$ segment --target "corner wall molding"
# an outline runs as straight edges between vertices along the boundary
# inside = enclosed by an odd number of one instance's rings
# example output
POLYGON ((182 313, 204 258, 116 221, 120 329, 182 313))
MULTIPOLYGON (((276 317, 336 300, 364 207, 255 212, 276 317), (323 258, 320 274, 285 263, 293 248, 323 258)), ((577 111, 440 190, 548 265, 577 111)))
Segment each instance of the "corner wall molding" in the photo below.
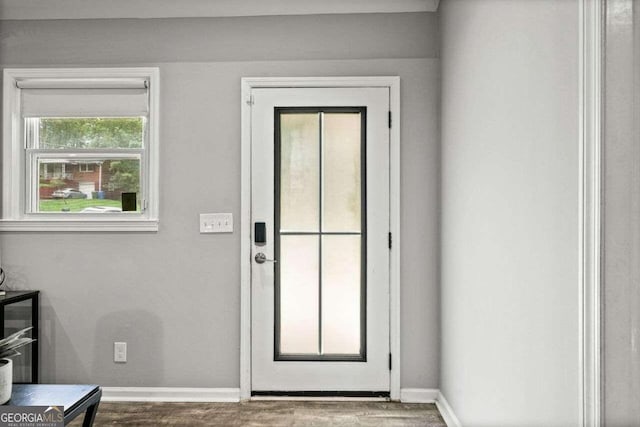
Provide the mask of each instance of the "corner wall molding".
POLYGON ((462 427, 462 425, 454 413, 452 408, 447 401, 442 393, 438 391, 438 395, 435 403, 439 411, 445 422, 448 427, 462 427))
POLYGON ((603 118, 602 110, 603 94, 603 58, 604 0, 579 0, 579 188, 579 311, 580 345, 578 357, 580 370, 580 425, 584 427, 597 427, 601 425, 601 344, 600 340, 601 326, 601 303, 600 299, 601 283, 601 161, 603 118))
POLYGON ((107 402, 240 402, 240 388, 192 388, 170 387, 102 387, 102 401, 107 402))

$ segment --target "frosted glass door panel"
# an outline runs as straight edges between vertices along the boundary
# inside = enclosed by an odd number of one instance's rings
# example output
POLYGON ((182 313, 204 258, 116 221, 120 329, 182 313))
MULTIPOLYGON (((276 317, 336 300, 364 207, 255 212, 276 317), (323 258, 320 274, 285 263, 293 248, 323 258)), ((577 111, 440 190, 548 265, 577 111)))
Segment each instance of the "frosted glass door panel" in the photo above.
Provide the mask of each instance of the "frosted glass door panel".
POLYGON ((323 226, 322 231, 360 231, 361 225, 361 174, 362 139, 361 128, 361 113, 345 114, 325 113, 323 121, 323 204, 323 226))
POLYGON ((318 236, 281 236, 280 257, 283 262, 280 272, 280 322, 281 326, 280 349, 281 353, 300 354, 319 354, 319 271, 318 236))
POLYGON ((319 119, 318 114, 281 114, 280 141, 280 205, 281 209, 280 223, 282 230, 301 231, 318 231, 319 217, 319 171, 318 167, 320 154, 319 149, 319 119))
POLYGON ((322 298, 322 332, 323 354, 360 354, 361 338, 361 248, 361 236, 324 235, 322 239, 322 269, 323 275, 322 298))
POLYGON ((364 212, 362 199, 365 168, 363 164, 365 141, 362 133, 365 128, 366 109, 362 108, 275 108, 275 161, 277 181, 275 191, 275 251, 277 262, 275 266, 275 360, 291 360, 366 361, 365 309, 362 305, 367 285, 361 272, 366 270, 362 247, 365 236, 364 212))

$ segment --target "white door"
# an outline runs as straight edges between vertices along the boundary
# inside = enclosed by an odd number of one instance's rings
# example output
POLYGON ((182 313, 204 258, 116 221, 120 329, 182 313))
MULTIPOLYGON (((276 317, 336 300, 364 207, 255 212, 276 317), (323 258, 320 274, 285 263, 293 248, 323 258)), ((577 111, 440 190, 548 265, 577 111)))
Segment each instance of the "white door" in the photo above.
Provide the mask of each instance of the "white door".
POLYGON ((252 225, 251 341, 252 393, 305 392, 341 393, 348 392, 388 392, 390 387, 389 334, 389 88, 262 88, 252 90, 253 106, 251 115, 252 225))

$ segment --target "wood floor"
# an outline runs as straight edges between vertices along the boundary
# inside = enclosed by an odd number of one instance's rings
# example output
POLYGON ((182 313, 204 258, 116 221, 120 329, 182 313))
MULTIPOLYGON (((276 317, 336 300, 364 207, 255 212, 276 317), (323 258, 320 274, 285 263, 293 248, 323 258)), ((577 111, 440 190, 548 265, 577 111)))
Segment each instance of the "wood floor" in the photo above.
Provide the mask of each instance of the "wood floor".
MULTIPOLYGON (((407 404, 391 402, 336 402, 282 401, 254 401, 246 403, 101 403, 94 425, 95 427, 116 425, 139 426, 256 426, 373 426, 377 427, 412 426, 447 427, 434 404, 407 404)), ((81 425, 81 415, 69 425, 77 427, 81 425)))

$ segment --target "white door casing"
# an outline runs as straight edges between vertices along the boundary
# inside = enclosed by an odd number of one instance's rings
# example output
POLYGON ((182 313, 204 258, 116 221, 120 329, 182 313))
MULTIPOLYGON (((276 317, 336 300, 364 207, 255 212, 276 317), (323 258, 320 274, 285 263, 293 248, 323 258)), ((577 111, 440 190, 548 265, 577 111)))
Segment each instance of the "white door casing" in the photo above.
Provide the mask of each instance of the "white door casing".
POLYGON ((241 236, 241 333, 240 370, 241 400, 250 398, 252 389, 251 336, 257 332, 251 330, 251 261, 254 252, 251 237, 253 224, 251 218, 251 150, 252 143, 251 120, 253 115, 252 92, 259 88, 385 88, 389 94, 388 111, 394 115, 388 142, 388 154, 390 158, 390 175, 388 184, 390 200, 388 205, 389 221, 388 230, 393 233, 393 248, 389 253, 390 284, 388 289, 389 295, 389 347, 393 357, 393 364, 390 373, 390 398, 397 400, 400 396, 400 322, 400 222, 399 218, 400 210, 400 128, 394 124, 400 122, 399 99, 399 77, 343 77, 277 78, 242 78, 242 137, 241 154, 242 163, 241 236))

